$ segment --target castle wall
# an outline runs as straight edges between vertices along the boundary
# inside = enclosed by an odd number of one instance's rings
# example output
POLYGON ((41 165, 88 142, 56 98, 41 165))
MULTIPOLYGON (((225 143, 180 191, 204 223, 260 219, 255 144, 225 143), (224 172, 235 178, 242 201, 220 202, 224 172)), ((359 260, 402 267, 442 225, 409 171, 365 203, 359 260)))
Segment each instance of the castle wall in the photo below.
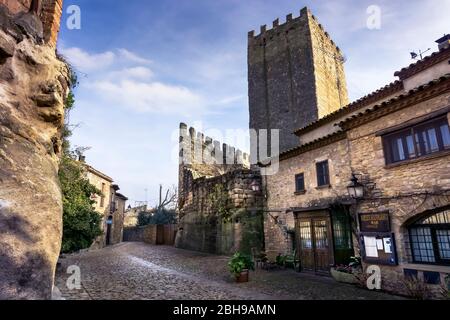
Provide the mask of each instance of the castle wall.
POLYGON ((175 245, 179 248, 216 254, 230 255, 238 251, 250 254, 252 248, 263 249, 263 215, 262 211, 263 199, 261 193, 252 190, 252 183, 256 182, 261 186, 261 177, 258 172, 247 170, 235 170, 226 174, 211 178, 200 178, 192 181, 189 191, 189 204, 185 204, 180 211, 179 229, 177 233, 175 245))
POLYGON ((247 169, 250 167, 250 163, 249 155, 235 148, 214 140, 209 137, 205 137, 203 133, 198 132, 192 127, 188 129, 187 125, 183 123, 180 126, 180 155, 179 178, 179 185, 178 189, 179 195, 179 206, 181 210, 185 203, 189 202, 189 191, 187 190, 194 179, 205 177, 209 178, 219 176, 234 170, 247 169))

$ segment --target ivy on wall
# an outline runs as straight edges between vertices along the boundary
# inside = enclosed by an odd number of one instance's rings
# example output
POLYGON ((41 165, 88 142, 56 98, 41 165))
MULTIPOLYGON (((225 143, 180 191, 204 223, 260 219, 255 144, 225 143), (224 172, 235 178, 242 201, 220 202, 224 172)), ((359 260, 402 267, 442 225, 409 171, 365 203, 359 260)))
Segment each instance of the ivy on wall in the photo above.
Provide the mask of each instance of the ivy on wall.
POLYGON ((225 222, 231 222, 233 213, 230 207, 230 198, 228 192, 223 185, 217 183, 214 187, 212 192, 208 196, 208 203, 212 211, 217 213, 220 218, 225 222))

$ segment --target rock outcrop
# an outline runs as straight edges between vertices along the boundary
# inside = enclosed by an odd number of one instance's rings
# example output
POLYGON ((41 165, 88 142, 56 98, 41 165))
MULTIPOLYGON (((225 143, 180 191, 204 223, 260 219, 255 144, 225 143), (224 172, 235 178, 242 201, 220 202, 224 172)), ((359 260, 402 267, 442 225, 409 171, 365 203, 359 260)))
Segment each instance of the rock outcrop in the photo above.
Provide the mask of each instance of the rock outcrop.
POLYGON ((51 299, 55 269, 60 250, 62 230, 62 200, 58 177, 58 169, 61 151, 61 133, 64 123, 64 101, 67 96, 70 74, 67 65, 57 57, 54 46, 45 43, 42 24, 38 16, 31 13, 20 13, 12 15, 5 6, 0 4, 0 299, 51 299))

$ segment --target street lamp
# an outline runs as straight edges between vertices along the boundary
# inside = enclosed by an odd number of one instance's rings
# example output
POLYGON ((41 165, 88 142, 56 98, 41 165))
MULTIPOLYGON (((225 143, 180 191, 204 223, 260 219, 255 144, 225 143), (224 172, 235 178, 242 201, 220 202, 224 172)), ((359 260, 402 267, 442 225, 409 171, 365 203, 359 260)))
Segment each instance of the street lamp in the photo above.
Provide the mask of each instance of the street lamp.
POLYGON ((351 182, 348 186, 347 189, 350 196, 355 199, 360 199, 364 197, 364 187, 358 180, 358 179, 355 174, 352 174, 352 177, 351 182))
POLYGON ((256 179, 252 181, 251 186, 252 190, 255 192, 259 192, 261 189, 260 185, 256 179))

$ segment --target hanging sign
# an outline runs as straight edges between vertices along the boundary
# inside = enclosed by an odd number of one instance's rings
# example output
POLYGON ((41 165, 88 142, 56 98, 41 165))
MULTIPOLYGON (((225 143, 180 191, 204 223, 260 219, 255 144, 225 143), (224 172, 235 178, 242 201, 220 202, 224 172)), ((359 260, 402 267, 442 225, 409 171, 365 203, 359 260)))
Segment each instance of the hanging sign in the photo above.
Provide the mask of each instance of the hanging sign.
POLYGON ((384 212, 382 213, 363 213, 359 214, 360 230, 362 232, 375 232, 373 233, 382 232, 390 232, 391 230, 390 221, 390 217, 389 212, 384 212))

